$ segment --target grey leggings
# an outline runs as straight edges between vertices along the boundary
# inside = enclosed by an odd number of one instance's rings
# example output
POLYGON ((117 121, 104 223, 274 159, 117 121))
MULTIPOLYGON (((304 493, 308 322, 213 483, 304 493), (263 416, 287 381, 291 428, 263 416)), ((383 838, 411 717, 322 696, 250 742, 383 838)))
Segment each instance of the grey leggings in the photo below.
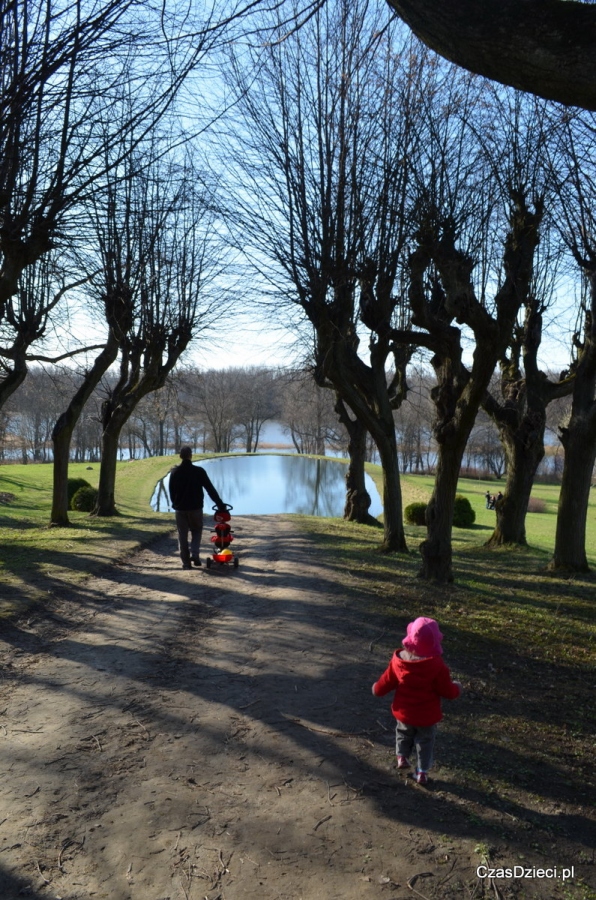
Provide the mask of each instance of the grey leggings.
POLYGON ((433 754, 436 729, 436 725, 424 727, 415 727, 396 720, 396 754, 409 758, 415 745, 417 756, 417 769, 427 772, 433 764, 433 754))

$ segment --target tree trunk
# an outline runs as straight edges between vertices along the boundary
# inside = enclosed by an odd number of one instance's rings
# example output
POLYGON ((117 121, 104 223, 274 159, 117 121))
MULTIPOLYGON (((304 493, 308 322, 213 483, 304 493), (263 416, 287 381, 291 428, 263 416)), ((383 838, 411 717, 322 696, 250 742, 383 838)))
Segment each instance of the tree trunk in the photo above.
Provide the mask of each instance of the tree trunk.
POLYGON ((389 433, 381 428, 377 429, 373 435, 380 456, 383 475, 384 539, 380 549, 384 552, 408 552, 403 524, 402 501, 397 449, 393 419, 389 433))
POLYGON ((528 506, 537 468, 544 456, 544 431, 547 412, 543 408, 541 420, 537 422, 535 414, 532 423, 524 422, 525 427, 512 431, 505 427, 500 428, 501 438, 505 451, 507 463, 507 478, 504 494, 496 509, 496 528, 485 546, 492 547, 508 544, 517 544, 523 546, 527 545, 525 525, 528 506))
POLYGON ((443 583, 453 581, 451 537, 454 503, 463 456, 480 405, 484 400, 495 366, 507 347, 521 304, 528 295, 532 278, 534 253, 539 241, 539 229, 543 212, 543 202, 537 198, 534 213, 529 209, 523 191, 511 191, 510 226, 505 243, 503 266, 505 277, 495 297, 496 318, 492 318, 476 296, 471 278, 474 261, 456 248, 454 231, 446 230, 441 236, 431 230, 410 258, 410 296, 413 312, 412 322, 429 330, 436 352, 431 360, 438 382, 431 392, 437 415, 434 430, 439 450, 435 486, 427 511, 427 539, 421 544, 422 564, 419 577, 443 583), (462 365, 462 336, 461 329, 445 322, 455 320, 460 324, 464 322, 474 331, 475 345, 471 370, 462 365), (432 258, 441 278, 435 282, 430 298, 424 283, 424 275, 432 258))
POLYGON ((68 513, 68 474, 71 439, 75 424, 65 424, 61 422, 63 417, 61 416, 54 430, 53 437, 53 498, 50 522, 50 526, 60 526, 65 527, 70 524, 68 513))
POLYGON ((557 570, 585 572, 589 570, 585 547, 587 512, 596 454, 596 411, 592 409, 592 415, 584 418, 572 418, 562 440, 565 448, 565 456, 558 511, 554 554, 549 568, 557 570))
POLYGON ((68 526, 68 471, 71 441, 74 430, 86 403, 110 365, 115 361, 118 353, 118 343, 111 329, 106 345, 97 358, 65 411, 58 419, 52 433, 53 449, 53 495, 50 526, 68 526))
POLYGON ((346 476, 346 501, 344 509, 344 519, 381 528, 381 523, 369 513, 371 498, 366 488, 365 481, 365 464, 367 429, 356 420, 355 427, 350 433, 348 448, 349 459, 346 476))
POLYGON ((451 536, 453 519, 454 505, 460 469, 466 440, 458 442, 452 441, 440 444, 434 488, 426 513, 427 537, 419 547, 423 562, 418 577, 439 583, 449 583, 453 581, 451 536))
POLYGON ((357 419, 351 419, 340 397, 336 394, 335 410, 340 420, 348 432, 348 453, 349 459, 346 475, 346 501, 344 509, 344 519, 376 527, 382 527, 380 522, 369 513, 371 499, 365 485, 365 465, 367 445, 368 429, 357 419))
POLYGON ((577 571, 586 572, 588 568, 585 546, 586 526, 589 496, 596 453, 596 267, 593 253, 590 260, 584 264, 584 271, 590 282, 590 307, 585 314, 583 333, 578 360, 575 367, 571 416, 566 427, 559 427, 560 439, 565 451, 564 464, 558 510, 554 556, 550 567, 556 570, 577 571))
POLYGON ((115 483, 118 451, 120 432, 126 421, 117 421, 114 416, 104 431, 102 437, 102 446, 97 504, 92 514, 99 517, 110 517, 118 514, 115 504, 115 483))

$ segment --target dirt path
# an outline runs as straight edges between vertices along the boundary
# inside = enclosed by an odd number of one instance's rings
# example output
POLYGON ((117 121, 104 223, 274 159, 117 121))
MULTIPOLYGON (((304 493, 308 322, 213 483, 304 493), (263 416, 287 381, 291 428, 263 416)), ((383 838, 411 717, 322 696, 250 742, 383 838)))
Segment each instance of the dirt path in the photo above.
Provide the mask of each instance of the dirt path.
POLYGON ((383 624, 356 612, 311 543, 287 519, 254 517, 234 520, 242 559, 239 570, 181 571, 173 538, 162 540, 56 607, 54 619, 9 629, 3 636, 0 732, 0 897, 131 900, 237 900, 285 898, 312 900, 363 900, 367 898, 560 896, 551 884, 519 895, 513 883, 501 883, 500 892, 475 877, 482 851, 477 847, 486 832, 439 769, 434 791, 411 784, 393 769, 392 735, 388 704, 372 699, 369 687, 386 663, 387 647, 377 645, 383 624), (62 617, 76 607, 77 628, 62 617))

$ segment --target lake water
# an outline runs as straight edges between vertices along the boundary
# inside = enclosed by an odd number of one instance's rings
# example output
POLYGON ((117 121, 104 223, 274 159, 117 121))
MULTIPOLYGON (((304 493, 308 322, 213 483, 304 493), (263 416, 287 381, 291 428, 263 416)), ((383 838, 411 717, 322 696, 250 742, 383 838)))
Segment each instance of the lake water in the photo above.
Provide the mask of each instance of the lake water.
MULTIPOLYGON (((298 456, 259 455, 254 456, 220 457, 200 462, 223 500, 232 506, 234 515, 298 513, 323 517, 342 517, 345 503, 345 485, 346 465, 336 461, 298 456)), ((170 512, 168 485, 169 475, 158 483, 150 503, 156 512, 170 512)), ((374 517, 382 513, 382 503, 374 482, 367 474, 366 486, 371 498, 370 512, 374 517)), ((210 498, 205 496, 205 510, 211 510, 210 498)))

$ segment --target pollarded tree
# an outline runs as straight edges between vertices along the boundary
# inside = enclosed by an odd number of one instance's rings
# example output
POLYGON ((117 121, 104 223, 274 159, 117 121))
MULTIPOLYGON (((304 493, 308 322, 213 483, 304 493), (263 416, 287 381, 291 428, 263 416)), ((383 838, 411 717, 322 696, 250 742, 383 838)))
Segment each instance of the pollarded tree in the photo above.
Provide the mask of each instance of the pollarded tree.
MULTIPOLYGON (((0 3, 0 325, 2 329, 2 362, 0 370, 0 406, 25 377, 28 361, 42 358, 30 352, 31 345, 43 339, 49 322, 55 324, 54 296, 40 292, 28 301, 29 317, 12 314, 31 267, 38 266, 54 248, 59 264, 68 258, 74 246, 85 245, 86 236, 81 228, 82 206, 99 190, 103 190, 106 176, 121 166, 127 155, 155 129, 169 112, 182 84, 211 48, 253 9, 251 3, 223 8, 200 3, 188 9, 174 0, 154 4, 133 0, 16 0, 0 3)), ((107 349, 93 363, 86 379, 62 417, 53 442, 61 461, 56 474, 52 518, 54 524, 68 524, 66 482, 69 441, 85 401, 113 359, 114 341, 109 336, 107 349)))
MULTIPOLYGON (((418 174, 418 229, 410 259, 410 298, 413 324, 423 331, 395 333, 395 339, 415 341, 431 351, 436 384, 431 393, 435 408, 434 434, 438 450, 435 486, 427 510, 427 538, 422 545, 422 577, 443 582, 453 580, 451 532, 457 482, 466 445, 498 360, 508 346, 518 315, 532 287, 534 255, 539 242, 539 229, 543 213, 544 187, 534 179, 533 165, 540 142, 520 126, 518 115, 511 116, 508 129, 500 128, 498 155, 488 154, 486 146, 479 138, 484 129, 483 117, 490 114, 492 128, 501 105, 499 96, 490 101, 483 85, 467 76, 458 78, 454 74, 441 92, 428 97, 427 136, 420 141, 421 157, 414 169, 418 174), (465 361, 464 352, 471 336, 473 349, 471 362, 465 361), (524 164, 506 167, 507 153, 524 164)), ((508 100, 503 100, 503 120, 507 120, 508 100)))
MULTIPOLYGON (((512 184, 527 184, 533 192, 549 196, 549 214, 541 228, 541 240, 535 256, 534 274, 506 348, 499 359, 500 376, 498 390, 488 390, 482 405, 497 426, 506 461, 506 481, 502 500, 496 509, 496 527, 487 545, 526 544, 525 519, 535 474, 544 455, 544 436, 548 404, 572 391, 572 379, 564 375, 557 379, 541 368, 539 362, 544 320, 555 302, 562 302, 557 295, 560 279, 561 241, 552 224, 560 198, 549 161, 550 152, 556 147, 561 124, 558 115, 551 116, 545 104, 518 94, 511 97, 511 109, 500 104, 500 120, 505 112, 515 125, 510 152, 502 154, 500 177, 512 184)), ((504 126, 487 133, 484 137, 492 156, 508 127, 504 126)))
POLYGON ((406 393, 405 371, 410 349, 392 340, 391 328, 400 322, 406 327, 399 277, 407 230, 408 160, 422 64, 413 47, 401 37, 396 26, 365 3, 328 2, 299 32, 233 61, 239 109, 243 117, 233 169, 242 186, 236 194, 236 222, 245 248, 271 290, 273 305, 299 306, 312 327, 315 377, 320 386, 331 387, 375 440, 383 467, 384 550, 406 550, 401 508, 401 495, 393 413, 406 393))
POLYGON ((45 336, 49 320, 55 316, 56 292, 37 291, 27 298, 26 314, 22 313, 22 290, 31 278, 25 273, 32 267, 39 269, 52 249, 60 248, 52 263, 61 289, 67 277, 60 269, 80 234, 80 202, 101 184, 106 169, 118 164, 115 148, 124 146, 123 137, 134 133, 138 138, 155 125, 168 109, 184 75, 195 62, 201 39, 182 40, 173 4, 165 3, 159 11, 133 0, 18 0, 0 3, 0 326, 2 330, 3 369, 0 375, 0 406, 25 377, 31 346, 45 336), (122 98, 133 93, 135 99, 122 115, 122 98))
POLYGON ((546 310, 532 291, 526 302, 524 322, 514 330, 512 339, 500 362, 500 396, 494 392, 488 392, 482 404, 497 426, 506 461, 506 483, 502 500, 496 508, 496 527, 486 546, 500 546, 504 544, 526 544, 525 520, 535 475, 545 452, 544 439, 548 405, 557 399, 571 395, 574 377, 567 372, 562 372, 558 380, 550 378, 539 366, 538 357, 542 336, 543 317, 546 310))
POLYGON ((116 383, 110 388, 102 406, 102 455, 96 515, 103 516, 115 515, 115 475, 120 432, 141 399, 161 387, 191 341, 215 319, 217 312, 208 290, 211 280, 221 268, 223 256, 218 257, 218 239, 211 212, 196 172, 174 160, 155 155, 148 159, 129 157, 128 177, 108 186, 106 206, 96 205, 95 229, 102 260, 102 283, 97 286, 106 296, 112 284, 120 284, 127 288, 118 295, 128 315, 128 327, 122 328, 118 338, 120 358, 116 383))

